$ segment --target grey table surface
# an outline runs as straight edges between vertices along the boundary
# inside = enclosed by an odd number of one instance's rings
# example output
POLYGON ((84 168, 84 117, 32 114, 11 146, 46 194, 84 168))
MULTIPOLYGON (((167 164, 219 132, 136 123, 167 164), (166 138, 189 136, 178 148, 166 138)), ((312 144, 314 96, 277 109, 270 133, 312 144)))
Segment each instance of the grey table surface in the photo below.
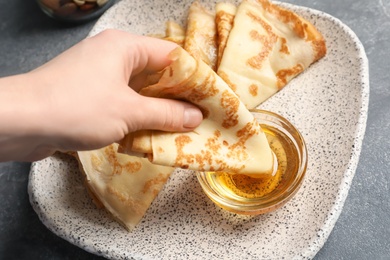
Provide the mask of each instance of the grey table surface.
MULTIPOLYGON (((388 138, 390 134, 390 0, 286 0, 286 2, 321 10, 338 18, 355 32, 365 47, 370 67, 370 99, 366 132, 359 163, 350 191, 341 214, 333 230, 324 246, 315 257, 315 259, 390 259, 390 142, 388 138)), ((40 221, 30 205, 27 192, 27 187, 30 164, 17 162, 0 163, 0 259, 99 259, 100 257, 90 254, 51 233, 40 221)), ((0 0, 0 77, 29 71, 46 62, 85 37, 96 21, 76 26, 66 26, 56 23, 41 12, 33 0, 0 0)), ((0 126, 6 122, 0 122, 0 126)))

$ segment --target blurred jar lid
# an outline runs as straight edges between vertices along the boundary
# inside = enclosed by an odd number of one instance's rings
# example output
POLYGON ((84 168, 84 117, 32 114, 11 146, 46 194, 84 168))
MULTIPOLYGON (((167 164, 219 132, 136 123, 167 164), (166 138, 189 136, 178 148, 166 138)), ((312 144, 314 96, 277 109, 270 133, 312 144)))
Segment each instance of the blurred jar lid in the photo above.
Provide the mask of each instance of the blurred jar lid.
POLYGON ((80 23, 89 21, 97 18, 105 12, 108 8, 112 6, 115 0, 37 0, 40 7, 47 15, 56 20, 64 22, 76 23, 80 23))

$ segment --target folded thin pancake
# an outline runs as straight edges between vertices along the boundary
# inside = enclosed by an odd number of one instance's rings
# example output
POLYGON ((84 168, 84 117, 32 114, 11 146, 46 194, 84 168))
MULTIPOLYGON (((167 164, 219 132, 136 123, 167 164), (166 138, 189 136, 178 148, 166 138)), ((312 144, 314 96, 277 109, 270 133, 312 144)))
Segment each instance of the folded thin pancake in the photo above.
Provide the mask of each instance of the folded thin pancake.
POLYGON ((166 40, 171 41, 177 44, 183 48, 186 35, 185 37, 185 29, 177 23, 172 21, 167 21, 166 24, 165 37, 162 39, 166 40))
POLYGON ((167 132, 148 130, 129 134, 120 143, 121 147, 120 152, 131 153, 142 153, 149 158, 152 163, 202 171, 222 171, 241 174, 272 174, 273 166, 273 156, 265 135, 257 121, 226 83, 206 64, 200 59, 196 60, 184 50, 179 47, 170 53, 171 64, 165 69, 158 83, 142 89, 140 93, 147 96, 185 100, 197 105, 203 111, 204 119, 196 129, 190 132, 167 132))
POLYGON ((255 107, 285 86, 291 79, 303 71, 310 65, 325 55, 326 51, 325 41, 323 37, 310 22, 290 11, 273 4, 266 0, 245 0, 238 6, 234 21, 234 25, 230 33, 217 74, 227 82, 248 108, 255 107))
POLYGON ((187 21, 187 25, 186 36, 184 44, 184 49, 193 56, 197 59, 200 58, 213 69, 216 69, 217 56, 216 33, 215 16, 210 12, 200 5, 198 1, 194 1, 190 7, 187 21))
POLYGON ((92 196, 98 204, 102 204, 106 210, 112 214, 116 220, 122 224, 130 231, 136 226, 143 216, 168 179, 174 168, 151 164, 147 159, 117 153, 118 145, 114 144, 98 150, 77 152, 77 157, 82 171, 85 175, 86 179, 86 184, 92 196))
POLYGON ((222 58, 230 32, 233 26, 233 23, 237 7, 234 4, 230 3, 218 2, 215 7, 216 11, 215 22, 216 22, 217 36, 217 68, 218 68, 222 58))

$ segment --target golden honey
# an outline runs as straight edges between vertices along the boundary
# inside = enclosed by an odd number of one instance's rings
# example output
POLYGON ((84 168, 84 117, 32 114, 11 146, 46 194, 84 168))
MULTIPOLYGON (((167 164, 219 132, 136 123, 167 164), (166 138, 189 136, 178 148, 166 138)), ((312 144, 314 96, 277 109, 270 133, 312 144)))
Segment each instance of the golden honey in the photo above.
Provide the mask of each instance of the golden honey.
POLYGON ((288 121, 284 122, 285 119, 273 113, 264 111, 259 111, 253 115, 258 119, 277 160, 277 168, 274 176, 266 175, 261 175, 255 178, 240 174, 234 174, 222 172, 208 172, 198 173, 198 179, 204 191, 211 199, 214 203, 223 208, 236 213, 245 214, 260 214, 269 212, 283 205, 289 199, 293 196, 299 187, 305 172, 307 162, 305 145, 302 137, 288 121), (266 119, 262 118, 265 112, 266 119))

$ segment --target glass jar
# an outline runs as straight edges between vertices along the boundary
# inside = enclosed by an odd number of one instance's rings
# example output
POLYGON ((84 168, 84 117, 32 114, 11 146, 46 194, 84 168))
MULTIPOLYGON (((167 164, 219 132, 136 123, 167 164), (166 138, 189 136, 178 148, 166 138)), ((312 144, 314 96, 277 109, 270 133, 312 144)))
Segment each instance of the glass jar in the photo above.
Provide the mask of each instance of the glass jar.
POLYGON ((90 20, 94 19, 98 17, 110 7, 111 7, 115 0, 37 0, 40 7, 43 11, 45 13, 52 18, 62 22, 79 23, 86 22, 90 20))
POLYGON ((251 110, 252 113, 261 126, 266 135, 271 148, 277 159, 277 169, 273 176, 261 177, 255 178, 239 174, 226 173, 222 172, 197 172, 197 178, 204 192, 215 204, 224 209, 238 214, 251 215, 264 214, 275 210, 281 207, 294 196, 300 187, 305 176, 307 164, 307 149, 303 138, 297 129, 286 119, 272 112, 261 110, 251 110))

